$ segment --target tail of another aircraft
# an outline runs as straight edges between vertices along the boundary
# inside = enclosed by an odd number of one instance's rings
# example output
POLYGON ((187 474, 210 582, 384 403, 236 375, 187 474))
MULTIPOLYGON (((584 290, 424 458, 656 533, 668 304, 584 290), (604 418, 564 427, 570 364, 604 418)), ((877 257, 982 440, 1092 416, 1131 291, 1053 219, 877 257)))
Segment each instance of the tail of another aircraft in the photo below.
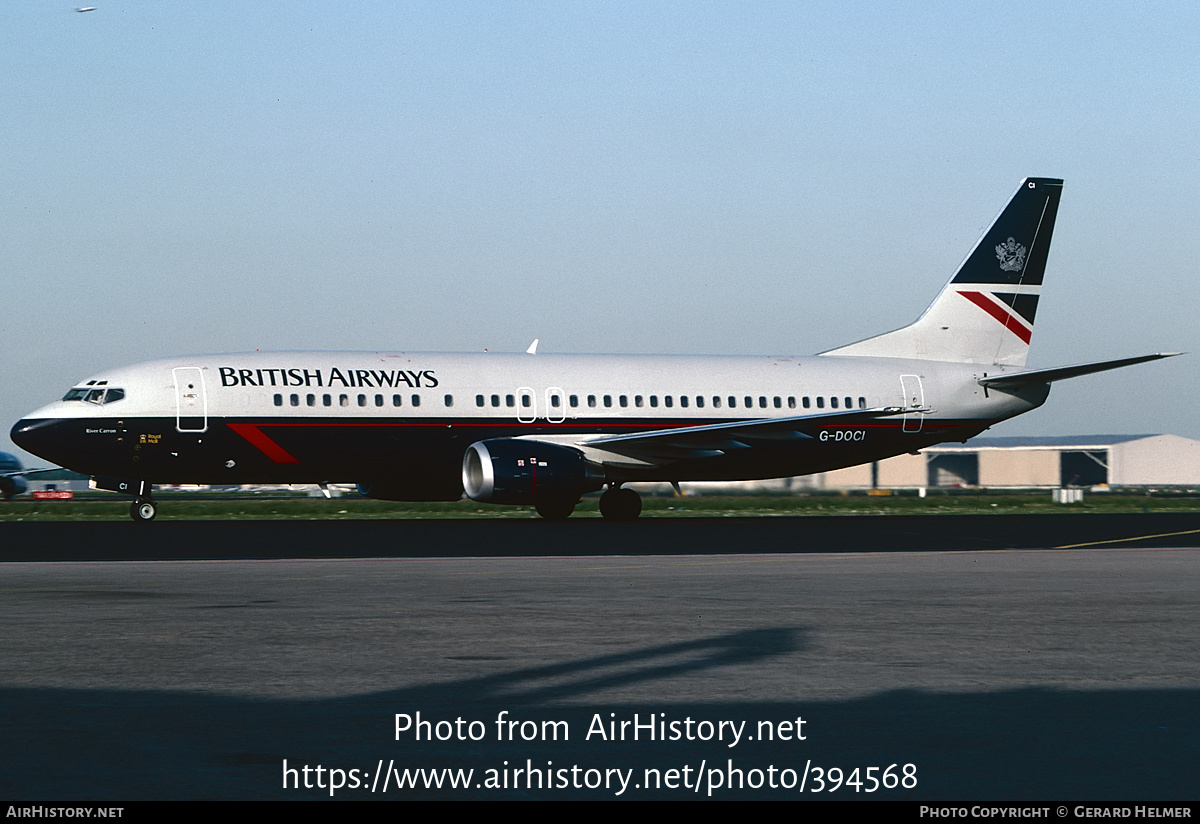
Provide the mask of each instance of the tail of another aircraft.
POLYGON ((1027 178, 939 295, 916 322, 901 329, 822 353, 831 356, 889 357, 1017 366, 1025 364, 1063 181, 1049 178, 1027 178))

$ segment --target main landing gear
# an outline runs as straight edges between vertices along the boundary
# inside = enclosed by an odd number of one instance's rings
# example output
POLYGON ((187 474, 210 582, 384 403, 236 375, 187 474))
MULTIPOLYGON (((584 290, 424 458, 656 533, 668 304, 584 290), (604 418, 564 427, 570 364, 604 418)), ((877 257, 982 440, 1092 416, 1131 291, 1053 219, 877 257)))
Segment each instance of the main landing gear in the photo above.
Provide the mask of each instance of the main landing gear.
MULTIPOLYGON (((618 487, 614 483, 601 496, 599 502, 600 511, 604 519, 610 521, 632 521, 638 518, 642 510, 642 502, 640 496, 632 490, 618 487)), ((535 501, 535 510, 544 520, 557 521, 566 520, 572 513, 578 500, 570 498, 548 498, 535 501)))
POLYGON ((632 490, 612 485, 601 495, 599 502, 599 508, 604 519, 612 521, 632 521, 638 518, 642 510, 642 502, 639 495, 632 490))
POLYGON ((578 499, 566 498, 551 498, 536 501, 535 506, 536 511, 543 519, 551 521, 565 521, 572 513, 578 499))

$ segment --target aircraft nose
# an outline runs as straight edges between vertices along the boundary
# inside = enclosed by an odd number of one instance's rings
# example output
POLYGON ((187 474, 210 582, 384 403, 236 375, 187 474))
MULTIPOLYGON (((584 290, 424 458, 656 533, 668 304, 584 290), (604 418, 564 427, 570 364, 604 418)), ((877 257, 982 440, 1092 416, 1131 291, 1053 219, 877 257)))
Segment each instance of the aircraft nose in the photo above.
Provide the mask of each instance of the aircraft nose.
POLYGON ((19 420, 10 430, 10 439, 21 448, 40 457, 52 460, 47 452, 54 440, 54 430, 58 421, 54 419, 26 419, 19 420))

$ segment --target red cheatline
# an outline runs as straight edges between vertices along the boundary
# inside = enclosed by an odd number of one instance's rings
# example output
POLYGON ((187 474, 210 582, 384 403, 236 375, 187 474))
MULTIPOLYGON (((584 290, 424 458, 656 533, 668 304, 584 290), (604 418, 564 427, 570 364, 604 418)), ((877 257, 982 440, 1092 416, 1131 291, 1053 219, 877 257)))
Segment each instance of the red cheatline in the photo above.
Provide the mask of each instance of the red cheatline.
POLYGON ((297 459, 261 431, 256 424, 240 423, 228 423, 229 427, 277 463, 300 463, 297 459))

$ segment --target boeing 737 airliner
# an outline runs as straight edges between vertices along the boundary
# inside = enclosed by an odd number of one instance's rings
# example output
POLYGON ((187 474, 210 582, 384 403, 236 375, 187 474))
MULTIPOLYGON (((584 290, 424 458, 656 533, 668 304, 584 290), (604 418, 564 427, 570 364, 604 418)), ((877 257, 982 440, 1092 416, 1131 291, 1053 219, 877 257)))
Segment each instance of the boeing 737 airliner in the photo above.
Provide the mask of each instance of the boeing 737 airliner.
POLYGON ((964 441, 996 423, 1042 405, 1053 381, 1169 356, 1161 354, 1036 371, 1024 370, 1062 185, 1059 179, 1028 178, 920 319, 901 329, 809 357, 726 357, 290 352, 200 356, 150 362, 99 373, 15 424, 13 442, 48 460, 93 477, 95 487, 133 494, 132 518, 149 522, 156 514, 153 483, 357 483, 362 495, 393 500, 459 500, 532 505, 546 518, 566 519, 583 494, 606 488, 599 501, 604 518, 629 521, 641 512, 641 498, 624 484, 646 481, 745 480, 808 474, 874 461, 947 441, 964 441))

